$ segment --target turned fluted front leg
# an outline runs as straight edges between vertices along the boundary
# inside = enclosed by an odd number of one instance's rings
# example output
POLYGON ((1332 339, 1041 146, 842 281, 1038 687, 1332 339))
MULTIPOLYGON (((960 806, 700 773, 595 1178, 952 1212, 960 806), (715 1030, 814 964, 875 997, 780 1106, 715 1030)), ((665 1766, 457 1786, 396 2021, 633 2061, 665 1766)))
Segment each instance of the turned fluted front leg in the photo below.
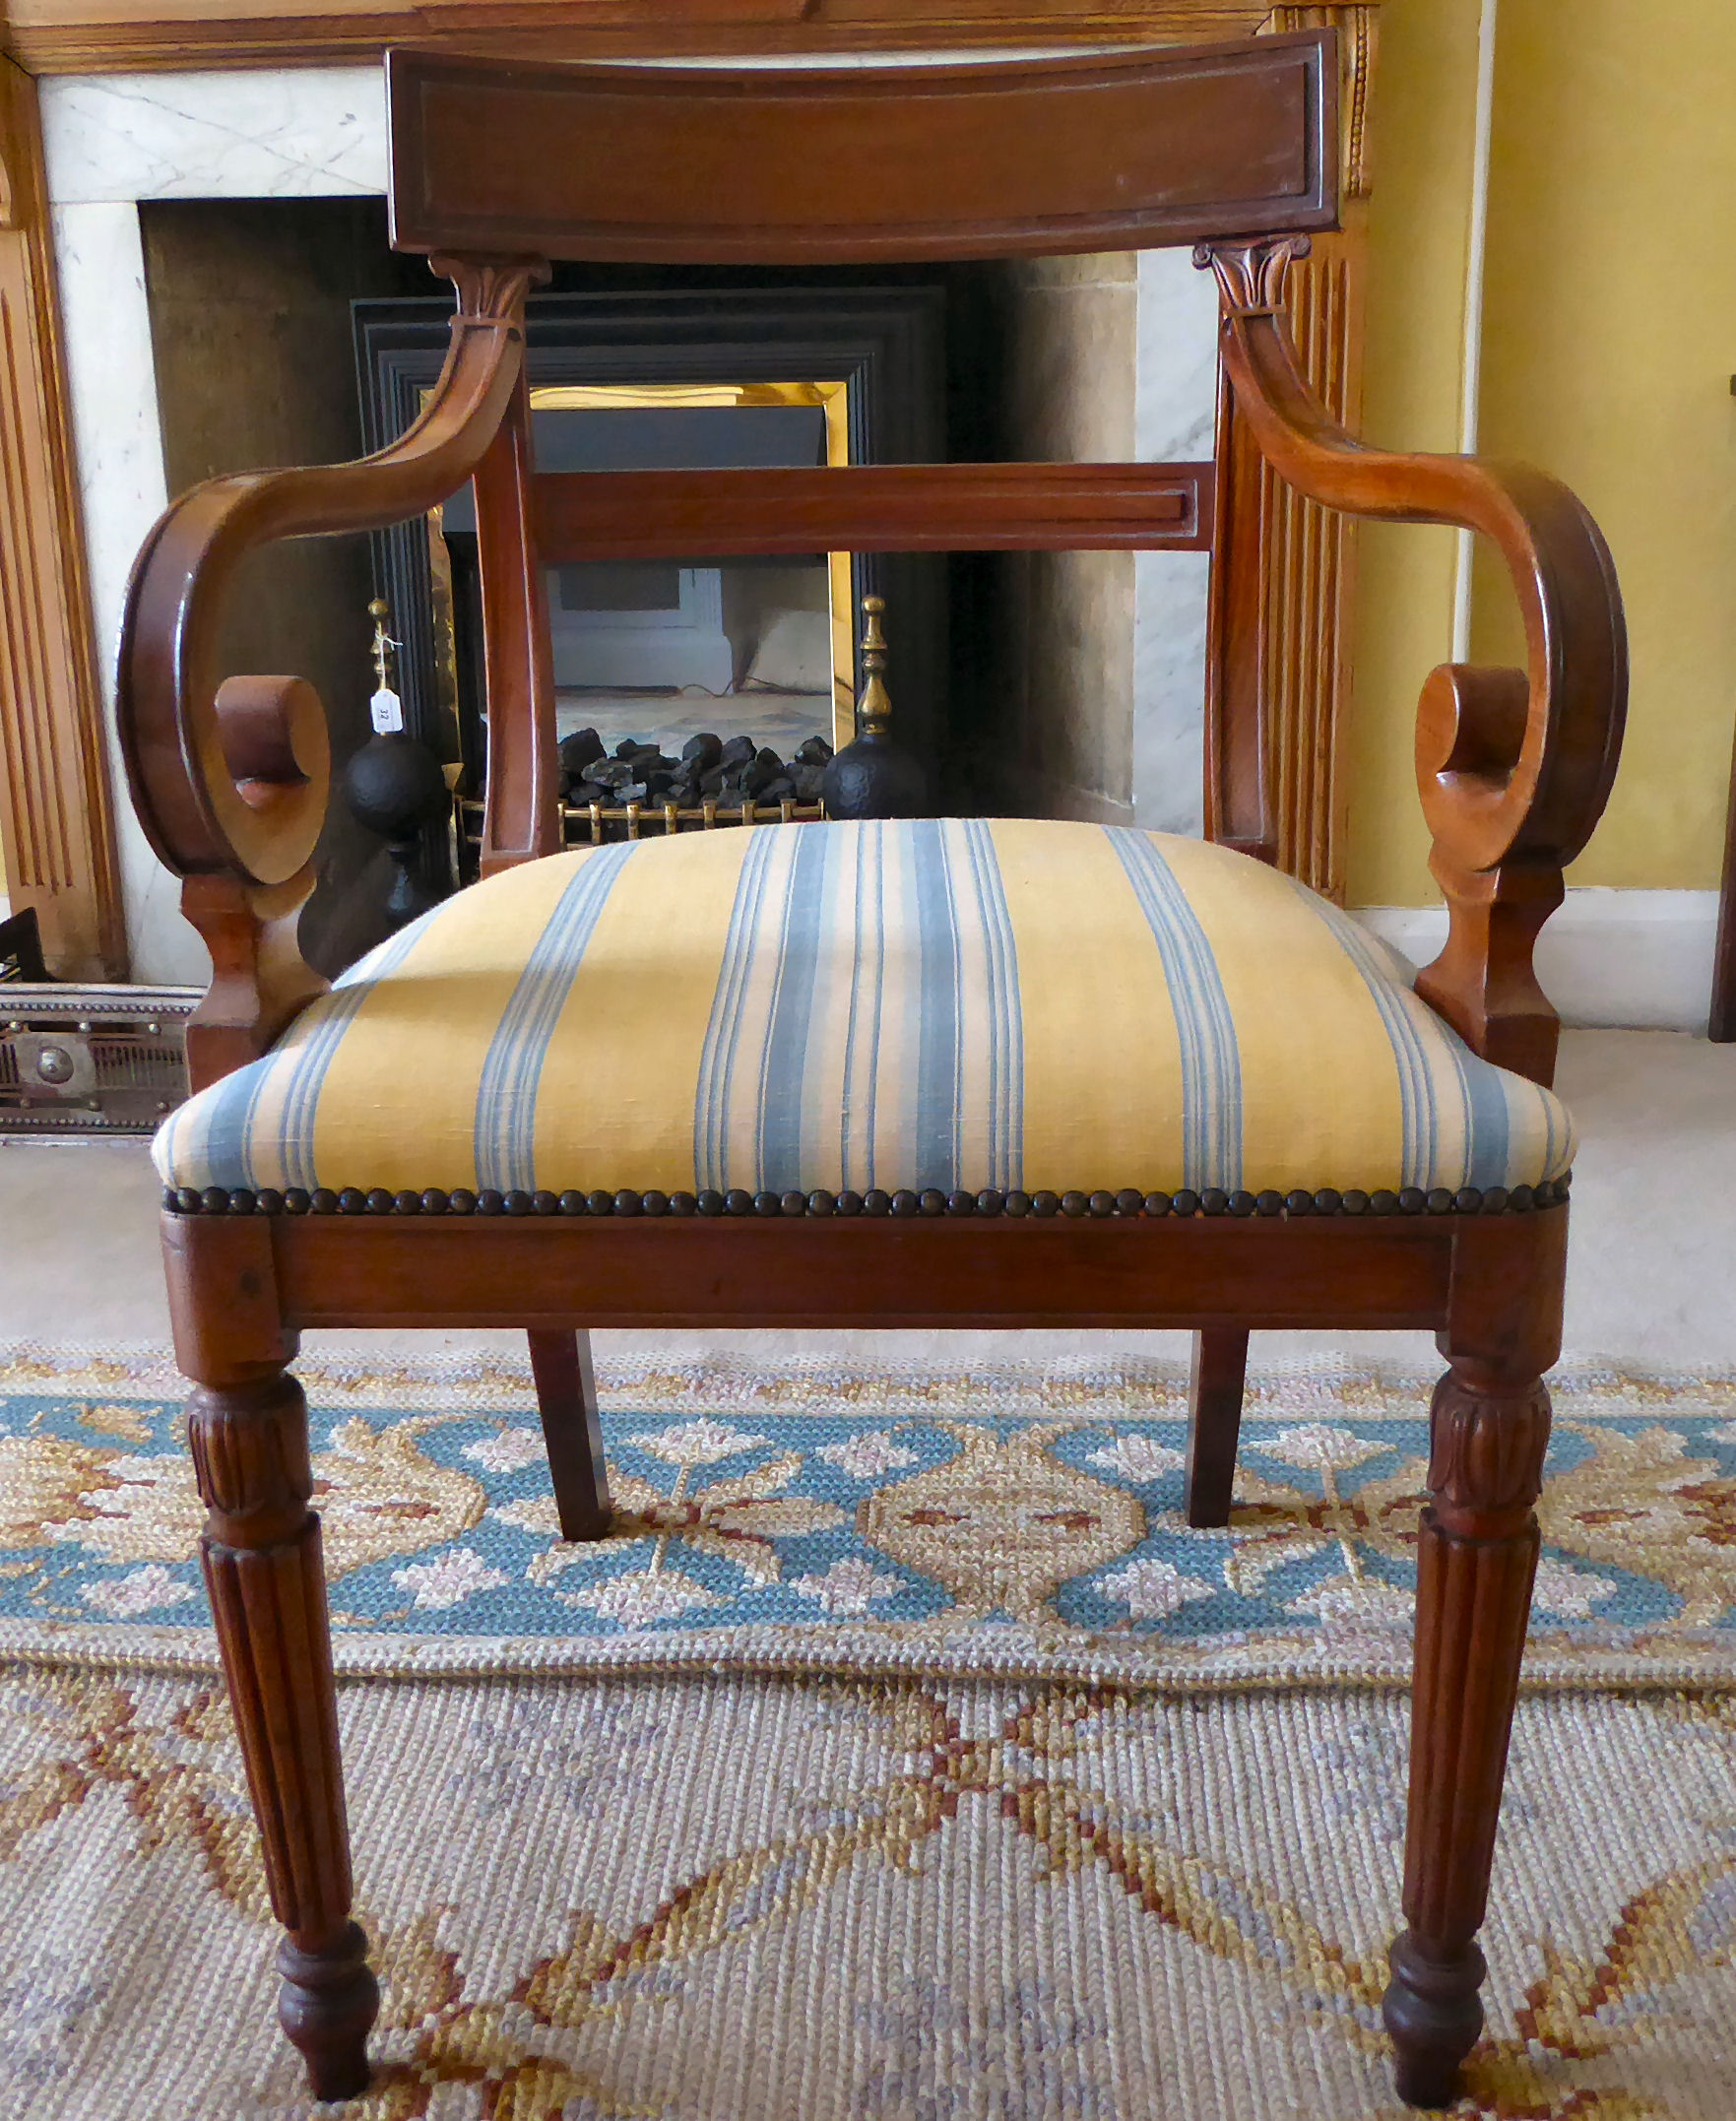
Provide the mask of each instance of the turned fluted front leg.
POLYGON ((368 2083, 366 2040, 380 2001, 361 1931, 351 1919, 352 1882, 319 1522, 309 1506, 313 1486, 301 1386, 283 1369, 295 1344, 276 1323, 268 1233, 260 1220, 178 1223, 168 1216, 164 1232, 178 1357, 200 1383, 189 1401, 189 1436, 200 1492, 210 1513, 201 1543, 203 1566, 265 1858, 273 1908, 288 1934, 279 1952, 281 2025, 305 2059, 314 2094, 326 2100, 354 2096, 368 2083))
POLYGON ((1539 1543, 1535 1510, 1551 1415, 1547 1391, 1534 1372, 1457 1355, 1434 1396, 1429 1504, 1421 1532, 1410 1791, 1403 1907, 1408 1926, 1393 1946, 1383 2016, 1397 2053, 1397 2091, 1412 2105, 1443 2107, 1454 2097, 1459 2066, 1481 2032, 1484 1958, 1475 1940, 1484 1918, 1504 1774, 1539 1543))

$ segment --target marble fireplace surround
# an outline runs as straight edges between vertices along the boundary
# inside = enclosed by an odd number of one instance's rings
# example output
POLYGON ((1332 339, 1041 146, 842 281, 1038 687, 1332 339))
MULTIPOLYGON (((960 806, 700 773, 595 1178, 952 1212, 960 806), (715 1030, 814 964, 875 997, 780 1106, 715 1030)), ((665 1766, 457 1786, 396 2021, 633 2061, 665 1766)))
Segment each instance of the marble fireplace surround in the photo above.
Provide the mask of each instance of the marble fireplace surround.
MULTIPOLYGON (((112 737, 114 654, 131 561, 167 499, 138 210, 140 200, 383 194, 387 183, 383 77, 377 66, 44 78, 40 85, 45 158, 93 606, 102 670, 111 771, 119 780, 112 737)), ((1075 454, 1184 462, 1211 456, 1215 391, 1215 299, 1209 277, 1194 273, 1185 251, 1142 253, 1106 276, 1063 271, 1032 287, 1036 372, 1067 414, 1075 454)), ((1064 812, 1196 833, 1200 831, 1207 560, 1202 553, 1148 553, 1105 577, 1096 621, 1111 639, 1091 645, 1078 669, 1106 671, 1127 697, 1106 703, 1081 781, 1052 786, 1047 805, 1064 812)), ((126 925, 135 981, 203 986, 210 972, 204 946, 178 911, 178 885, 149 850, 118 785, 116 806, 126 925)))

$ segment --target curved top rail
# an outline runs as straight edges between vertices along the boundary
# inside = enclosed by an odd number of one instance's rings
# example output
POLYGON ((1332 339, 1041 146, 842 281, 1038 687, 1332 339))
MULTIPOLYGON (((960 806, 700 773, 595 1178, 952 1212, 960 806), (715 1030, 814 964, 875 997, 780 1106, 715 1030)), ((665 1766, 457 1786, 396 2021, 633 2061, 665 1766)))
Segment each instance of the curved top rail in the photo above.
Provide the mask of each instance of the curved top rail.
POLYGON ((1223 295, 1222 351, 1238 403, 1266 461, 1297 491, 1337 510, 1373 518, 1439 524, 1481 532, 1494 540, 1507 562, 1521 609, 1527 644, 1526 673, 1443 665, 1427 679, 1418 716, 1417 766, 1422 804, 1441 859, 1459 871, 1484 872, 1515 860, 1565 865, 1580 851, 1607 803, 1625 724, 1628 646, 1621 599, 1608 547, 1588 511, 1562 482, 1530 467, 1461 456, 1394 453, 1365 447, 1329 418, 1300 375, 1283 321, 1283 289, 1290 260, 1308 247, 1301 239, 1200 246, 1195 263, 1213 267, 1223 295))
POLYGON ((296 710, 274 735, 240 723, 240 702, 217 697, 216 646, 222 603, 241 557, 253 547, 285 538, 370 530, 423 512, 469 478, 499 424, 523 361, 523 295, 545 268, 540 261, 434 260, 458 284, 460 301, 445 366, 420 417, 397 441, 370 457, 345 465, 225 475, 190 489, 163 513, 140 551, 129 585, 121 640, 117 709, 121 743, 135 805, 152 846, 180 876, 226 872, 266 886, 287 881, 312 855, 325 806, 327 770, 318 716, 296 710))
POLYGON ((547 64, 397 51, 388 54, 394 244, 401 249, 512 251, 583 260, 765 264, 986 257, 1174 245, 1209 236, 1335 227, 1338 139, 1336 32, 1309 32, 1070 59, 940 66, 780 70, 547 64))

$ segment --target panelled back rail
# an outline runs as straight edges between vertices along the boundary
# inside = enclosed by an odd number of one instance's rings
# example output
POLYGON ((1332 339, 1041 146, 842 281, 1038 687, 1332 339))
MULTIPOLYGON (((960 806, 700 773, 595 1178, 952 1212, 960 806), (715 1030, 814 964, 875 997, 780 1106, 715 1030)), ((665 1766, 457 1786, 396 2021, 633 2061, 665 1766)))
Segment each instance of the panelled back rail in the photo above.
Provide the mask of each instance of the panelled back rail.
MULTIPOLYGON (((394 55, 390 66, 394 237, 454 280, 460 300, 445 368, 422 417, 397 444, 360 464, 218 479, 179 498, 148 539, 131 582, 120 671, 120 722, 135 804, 214 957, 214 984, 188 1037, 194 1083, 208 1086, 268 1050, 321 986, 294 947, 329 778, 321 704, 294 676, 220 677, 218 618, 243 554, 278 538, 355 532, 422 514, 470 478, 476 489, 491 745, 484 868, 506 869, 560 844, 544 563, 609 555, 1039 546, 1205 547, 1212 537, 1212 466, 922 466, 754 473, 537 476, 531 461, 522 304, 550 258, 846 262, 1192 243, 1220 282, 1224 371, 1263 454, 1302 492, 1350 513, 1470 527, 1496 540, 1527 620, 1526 671, 1438 670, 1421 702, 1417 772, 1452 930, 1421 992, 1477 1053, 1546 1084, 1557 1025, 1531 975, 1532 944, 1606 799, 1622 728, 1626 667, 1620 607, 1603 541, 1571 493, 1527 470, 1365 450, 1330 422, 1300 380, 1284 322, 1285 271, 1309 231, 1334 225, 1335 57, 1326 33, 1076 61, 783 74, 535 67, 394 55)), ((1534 1517, 1561 1313, 1567 1190, 1554 1166, 1544 1181, 1364 1192, 1322 1171, 1314 1190, 1024 1193, 388 1191, 360 1171, 307 1191, 170 1185, 162 1227, 197 1473, 209 1510, 205 1565, 285 1941, 281 2015, 323 2098, 360 2090, 377 1996, 352 1903, 328 1630, 301 1392, 287 1372, 303 1325, 515 1323, 527 1329, 563 1532, 596 1537, 610 1524, 600 1429, 581 1329, 590 1324, 1189 1324, 1197 1328, 1187 1506, 1193 1523, 1227 1522, 1249 1326, 1432 1326, 1447 1357, 1421 1531, 1416 1712, 1404 1910, 1385 2009, 1406 2099, 1445 2103, 1480 2025, 1480 1927, 1538 1536, 1534 1517)), ((1261 844, 1259 777, 1239 781, 1225 836, 1261 844)), ((1224 773, 1228 733, 1214 731, 1210 771, 1224 773)))
POLYGON ((607 557, 681 557, 703 537, 707 553, 810 553, 843 547, 858 551, 1155 548, 1200 550, 1211 546, 1215 467, 1207 464, 1153 467, 1116 464, 878 466, 706 473, 702 481, 678 472, 541 474, 533 482, 532 514, 538 547, 547 564, 607 557))
POLYGON ((388 55, 393 170, 393 244, 432 255, 460 250, 664 263, 796 264, 1056 254, 1171 246, 1227 233, 1290 232, 1336 227, 1337 54, 1330 32, 1048 63, 746 73, 492 63, 401 52, 388 55))

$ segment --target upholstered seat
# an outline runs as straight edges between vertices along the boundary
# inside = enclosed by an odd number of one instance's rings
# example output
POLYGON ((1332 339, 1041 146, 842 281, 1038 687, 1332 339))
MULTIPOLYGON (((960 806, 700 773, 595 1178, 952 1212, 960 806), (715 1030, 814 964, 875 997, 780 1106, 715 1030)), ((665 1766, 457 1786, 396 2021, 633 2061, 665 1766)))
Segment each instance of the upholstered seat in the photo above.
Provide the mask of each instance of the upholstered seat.
POLYGON ((160 1132, 157 1165, 170 1187, 519 1190, 1278 1189, 1510 1189, 1559 1177, 1572 1162, 1572 1125, 1551 1092, 1479 1059, 1403 984, 1393 961, 1348 917, 1278 870, 1204 841, 1059 821, 954 820, 785 825, 705 832, 570 853, 519 867, 458 895, 375 952, 303 1013, 273 1052, 195 1096, 160 1132))

